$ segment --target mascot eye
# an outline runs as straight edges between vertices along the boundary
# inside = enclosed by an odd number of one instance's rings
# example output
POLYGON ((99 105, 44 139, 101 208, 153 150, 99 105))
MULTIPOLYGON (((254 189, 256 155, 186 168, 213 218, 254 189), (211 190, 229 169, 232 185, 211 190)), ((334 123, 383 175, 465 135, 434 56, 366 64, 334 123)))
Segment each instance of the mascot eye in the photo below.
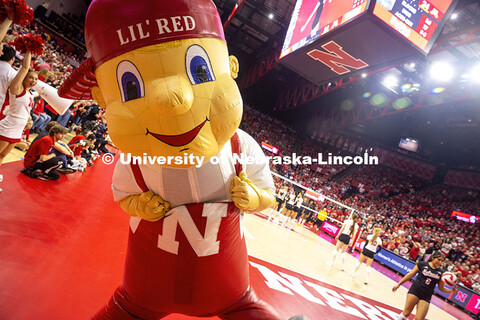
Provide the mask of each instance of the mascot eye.
POLYGON ((215 81, 215 79, 208 55, 204 49, 198 45, 193 45, 188 48, 186 55, 186 66, 187 74, 190 80, 193 85, 213 81, 215 81))
POLYGON ((121 94, 122 98, 122 102, 125 102, 136 99, 144 97, 144 85, 143 80, 138 70, 134 64, 129 61, 123 60, 125 61, 121 61, 117 67, 117 80, 118 84, 121 94))

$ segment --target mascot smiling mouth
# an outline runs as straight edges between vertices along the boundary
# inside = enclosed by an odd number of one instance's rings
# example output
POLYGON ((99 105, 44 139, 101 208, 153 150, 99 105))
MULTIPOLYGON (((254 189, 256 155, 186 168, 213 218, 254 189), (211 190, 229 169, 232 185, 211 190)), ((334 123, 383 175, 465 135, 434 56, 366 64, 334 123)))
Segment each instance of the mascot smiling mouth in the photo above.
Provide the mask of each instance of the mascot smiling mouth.
POLYGON ((178 135, 163 135, 150 132, 147 127, 146 135, 150 134, 155 138, 164 143, 172 146, 177 147, 186 145, 195 139, 199 132, 203 127, 209 119, 206 116, 206 120, 191 130, 185 133, 178 135))

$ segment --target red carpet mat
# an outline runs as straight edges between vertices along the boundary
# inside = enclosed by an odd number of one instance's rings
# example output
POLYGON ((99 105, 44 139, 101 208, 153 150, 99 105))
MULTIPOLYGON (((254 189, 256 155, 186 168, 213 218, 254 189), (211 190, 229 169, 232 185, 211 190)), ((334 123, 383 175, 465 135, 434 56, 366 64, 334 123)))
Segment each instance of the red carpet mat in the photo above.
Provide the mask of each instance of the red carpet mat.
MULTIPOLYGON (((87 319, 103 306, 121 281, 130 218, 112 201, 111 180, 114 165, 107 166, 98 160, 94 166, 88 168, 86 172, 64 176, 58 181, 42 181, 29 178, 20 173, 22 162, 9 163, 0 167, 0 173, 4 175, 0 197, 0 319, 37 319, 63 319, 74 320, 87 319)), ((384 304, 255 258, 250 258, 251 283, 261 298, 272 304, 285 319, 292 315, 301 314, 308 316, 311 320, 324 319, 392 319, 399 311, 384 304)), ((165 319, 189 319, 183 316, 172 315, 165 319)))

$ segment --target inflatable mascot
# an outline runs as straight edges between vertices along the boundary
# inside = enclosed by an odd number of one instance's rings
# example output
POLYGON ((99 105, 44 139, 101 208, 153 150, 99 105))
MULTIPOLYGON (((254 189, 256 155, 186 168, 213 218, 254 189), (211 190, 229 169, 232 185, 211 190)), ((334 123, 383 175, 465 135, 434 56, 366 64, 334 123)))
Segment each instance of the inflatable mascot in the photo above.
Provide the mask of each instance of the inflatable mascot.
POLYGON ((131 216, 129 237, 123 282, 103 309, 95 315, 93 319, 159 319, 173 312, 195 316, 218 316, 223 319, 279 319, 275 312, 257 297, 249 285, 249 271, 245 241, 242 231, 242 213, 271 207, 274 203, 274 184, 268 165, 259 145, 247 134, 238 129, 242 116, 242 100, 235 80, 238 70, 238 62, 234 56, 229 57, 221 23, 216 7, 211 0, 93 0, 86 15, 85 36, 89 57, 76 69, 59 90, 60 96, 73 99, 94 99, 105 109, 110 136, 122 152, 157 160, 146 164, 124 164, 119 161, 115 168, 112 187, 115 200, 131 216), (258 160, 242 164, 234 159, 247 155, 258 160))

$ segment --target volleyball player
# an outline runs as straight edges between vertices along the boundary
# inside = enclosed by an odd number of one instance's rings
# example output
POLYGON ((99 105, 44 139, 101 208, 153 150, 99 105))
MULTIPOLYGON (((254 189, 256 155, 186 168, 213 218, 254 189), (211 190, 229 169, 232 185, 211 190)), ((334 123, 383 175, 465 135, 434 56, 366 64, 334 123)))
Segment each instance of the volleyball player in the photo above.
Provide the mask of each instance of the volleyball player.
POLYGON ((433 253, 430 262, 421 261, 414 267, 412 271, 403 277, 392 289, 393 293, 404 283, 410 280, 418 273, 418 275, 408 292, 404 309, 399 315, 396 320, 406 320, 411 313, 414 307, 417 306, 417 312, 415 316, 415 320, 423 320, 426 316, 430 305, 430 301, 437 283, 438 283, 438 288, 441 292, 450 293, 458 291, 456 286, 452 289, 446 289, 441 278, 444 271, 441 266, 446 257, 439 250, 433 253))
POLYGON ((276 204, 275 208, 272 208, 272 214, 268 219, 268 221, 272 220, 276 223, 278 221, 278 217, 281 211, 282 211, 282 207, 284 206, 287 194, 288 188, 287 186, 282 186, 278 189, 276 199, 276 204))
MULTIPOLYGON (((308 220, 309 220, 311 215, 311 211, 307 209, 303 209, 301 212, 301 215, 298 222, 299 222, 300 225, 304 225, 307 221, 308 220)), ((307 206, 307 208, 311 209, 312 205, 310 200, 306 200, 308 201, 307 206)))
POLYGON ((344 266, 345 262, 346 250, 349 245, 350 240, 354 237, 359 228, 357 221, 359 217, 357 213, 353 213, 343 224, 338 234, 335 239, 337 240, 336 247, 333 253, 331 261, 327 263, 328 266, 332 266, 337 255, 339 250, 343 251, 342 252, 342 265, 341 270, 343 271, 345 270, 344 266))
POLYGON ((285 226, 287 222, 288 224, 288 219, 293 211, 294 210, 295 200, 296 199, 295 192, 294 190, 291 190, 288 196, 288 200, 287 200, 284 208, 283 213, 285 216, 285 220, 282 226, 285 226))
POLYGON ((371 266, 378 247, 382 245, 382 241, 379 236, 381 231, 380 227, 373 230, 373 233, 367 236, 367 243, 364 248, 359 258, 355 270, 349 275, 354 277, 359 268, 365 259, 367 259, 366 276, 364 283, 368 285, 370 270, 371 272, 371 266))
POLYGON ((276 199, 276 207, 273 209, 276 211, 281 211, 283 206, 284 206, 287 194, 288 188, 287 186, 283 186, 279 188, 276 199))
POLYGON ((296 197, 295 200, 293 208, 294 209, 290 211, 290 214, 287 221, 287 226, 288 228, 292 228, 292 223, 293 225, 297 222, 296 218, 298 215, 298 214, 302 212, 302 205, 304 200, 301 192, 299 192, 296 197))

